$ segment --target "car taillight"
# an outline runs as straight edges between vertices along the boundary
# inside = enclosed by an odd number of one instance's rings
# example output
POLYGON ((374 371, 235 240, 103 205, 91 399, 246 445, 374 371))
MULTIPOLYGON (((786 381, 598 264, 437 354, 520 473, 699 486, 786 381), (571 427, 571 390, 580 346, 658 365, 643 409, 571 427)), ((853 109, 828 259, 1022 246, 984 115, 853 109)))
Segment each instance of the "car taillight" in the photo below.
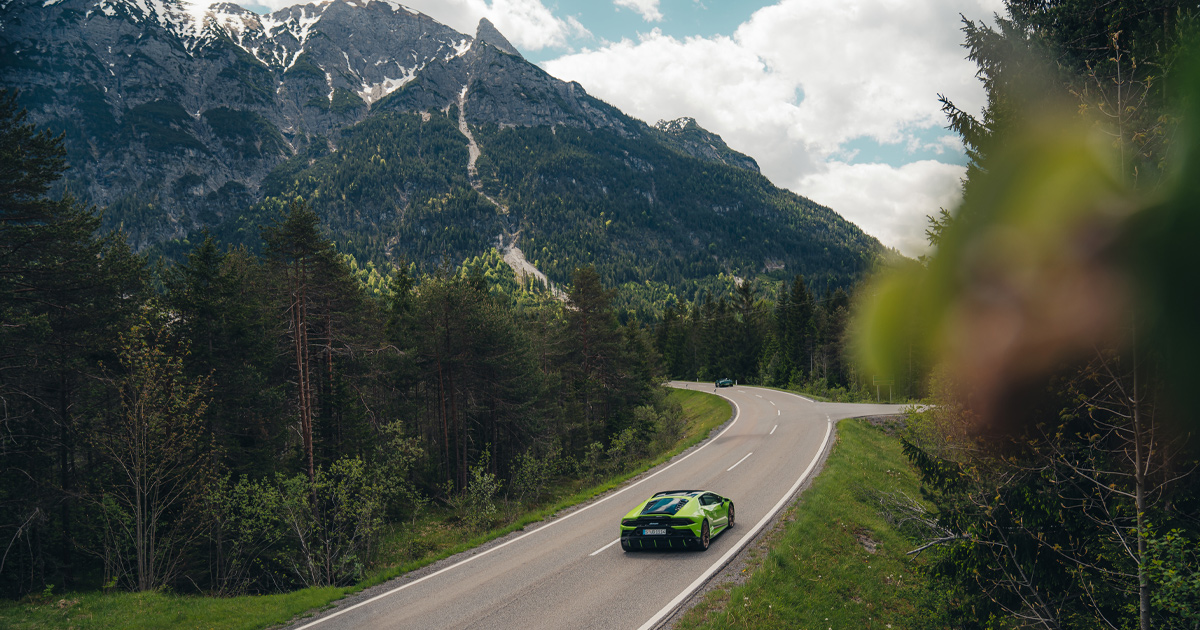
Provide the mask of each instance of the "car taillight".
POLYGON ((632 527, 637 525, 637 521, 635 520, 623 520, 622 523, 623 526, 628 526, 632 527))

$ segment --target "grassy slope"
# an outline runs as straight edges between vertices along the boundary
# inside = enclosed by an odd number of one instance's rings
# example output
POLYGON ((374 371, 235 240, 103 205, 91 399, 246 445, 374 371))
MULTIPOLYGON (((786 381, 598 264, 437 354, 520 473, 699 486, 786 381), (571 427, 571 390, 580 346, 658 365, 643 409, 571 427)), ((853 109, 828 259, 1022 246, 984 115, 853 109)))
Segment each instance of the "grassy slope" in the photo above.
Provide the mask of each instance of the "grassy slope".
POLYGON ((786 525, 773 533, 769 553, 750 562, 749 577, 742 585, 714 589, 676 624, 676 629, 772 628, 907 628, 915 626, 925 592, 915 563, 904 554, 912 545, 883 518, 872 490, 885 488, 918 496, 919 483, 894 436, 861 420, 840 421, 837 442, 823 472, 786 514, 786 525), (869 552, 863 542, 876 544, 874 553, 869 552))
POLYGON ((175 630, 251 630, 284 623, 308 611, 323 608, 346 595, 502 536, 610 489, 698 443, 713 430, 731 417, 730 403, 716 396, 695 391, 672 390, 669 397, 682 405, 688 423, 686 433, 674 449, 623 474, 595 485, 567 481, 555 488, 549 501, 524 511, 515 507, 506 526, 472 537, 450 523, 449 513, 434 511, 419 519, 414 526, 399 528, 382 542, 383 553, 373 574, 355 587, 310 588, 283 594, 221 598, 161 593, 110 593, 90 592, 29 597, 20 602, 0 602, 0 628, 15 630, 50 629, 175 630))

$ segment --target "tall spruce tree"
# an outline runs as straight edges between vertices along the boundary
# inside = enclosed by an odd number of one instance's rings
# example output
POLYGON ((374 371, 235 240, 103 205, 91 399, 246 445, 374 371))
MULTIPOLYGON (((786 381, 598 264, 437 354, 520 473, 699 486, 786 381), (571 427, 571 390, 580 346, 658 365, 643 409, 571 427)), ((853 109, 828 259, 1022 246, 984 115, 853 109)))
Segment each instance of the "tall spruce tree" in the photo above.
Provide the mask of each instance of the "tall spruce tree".
POLYGON ((318 388, 323 388, 327 398, 333 395, 335 341, 340 332, 341 314, 347 312, 346 300, 361 299, 345 265, 338 256, 331 242, 321 234, 318 217, 304 201, 297 200, 290 203, 288 214, 278 222, 263 231, 264 253, 269 267, 276 272, 281 283, 281 295, 287 316, 285 329, 292 372, 295 382, 295 399, 301 437, 303 465, 310 480, 315 479, 314 425, 321 410, 318 388))
POLYGON ((223 467, 235 474, 273 472, 272 454, 279 445, 273 442, 282 434, 278 426, 284 393, 270 379, 276 363, 273 340, 278 334, 270 312, 272 305, 261 285, 265 281, 259 263, 243 250, 221 251, 212 237, 206 237, 186 258, 168 269, 164 278, 166 304, 177 316, 181 337, 191 344, 185 368, 189 378, 210 378, 210 402, 206 411, 207 428, 218 447, 214 452, 220 454, 223 467))
POLYGON ((67 196, 53 200, 45 194, 65 171, 63 139, 36 129, 17 105, 16 95, 0 88, 0 323, 0 407, 7 438, 0 452, 0 534, 10 552, 0 564, 0 588, 12 595, 42 588, 47 583, 74 585, 83 562, 77 548, 93 535, 78 498, 90 491, 88 444, 89 420, 104 395, 94 388, 98 358, 111 352, 111 343, 145 296, 144 261, 130 251, 119 234, 98 235, 99 217, 67 196))

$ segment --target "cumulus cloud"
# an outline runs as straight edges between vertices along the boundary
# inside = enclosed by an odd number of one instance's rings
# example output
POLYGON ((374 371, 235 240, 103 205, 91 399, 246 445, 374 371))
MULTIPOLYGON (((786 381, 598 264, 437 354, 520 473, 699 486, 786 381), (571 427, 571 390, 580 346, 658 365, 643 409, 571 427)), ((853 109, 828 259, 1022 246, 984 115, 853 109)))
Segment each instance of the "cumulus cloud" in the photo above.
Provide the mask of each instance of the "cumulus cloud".
POLYGON ((659 9, 659 0, 614 0, 614 5, 618 7, 622 7, 631 9, 642 16, 645 21, 662 21, 663 16, 659 9))
POLYGON ((819 165, 820 149, 793 124, 799 115, 795 83, 769 68, 762 58, 733 38, 725 37, 675 39, 655 30, 634 41, 625 40, 594 50, 562 57, 542 64, 554 76, 580 82, 589 92, 648 122, 690 115, 706 128, 720 134, 730 146, 756 158, 768 176, 778 183, 796 180, 801 174, 813 171, 819 165))
POLYGON ((936 215, 939 208, 951 208, 958 202, 960 195, 960 182, 965 173, 965 167, 931 160, 922 160, 895 167, 884 164, 849 164, 837 161, 828 163, 818 172, 805 176, 792 187, 814 201, 830 207, 886 244, 899 249, 904 255, 915 256, 927 252, 925 232, 927 215, 936 215))
POLYGON ((552 75, 579 82, 595 95, 648 122, 688 115, 724 138, 733 148, 754 156, 771 181, 807 196, 824 195, 829 205, 890 245, 915 253, 913 235, 923 235, 925 215, 937 212, 936 204, 953 205, 962 168, 935 162, 918 162, 900 167, 849 164, 844 144, 858 138, 938 152, 958 151, 957 139, 948 135, 931 144, 915 134, 944 124, 935 95, 945 93, 964 109, 978 110, 985 99, 975 75, 975 66, 964 58, 959 13, 982 20, 1003 8, 1000 0, 844 0, 837 3, 785 0, 758 11, 730 37, 673 38, 656 31, 559 58, 542 64, 552 75), (858 194, 835 195, 829 187, 867 171, 901 199, 888 206, 858 194))

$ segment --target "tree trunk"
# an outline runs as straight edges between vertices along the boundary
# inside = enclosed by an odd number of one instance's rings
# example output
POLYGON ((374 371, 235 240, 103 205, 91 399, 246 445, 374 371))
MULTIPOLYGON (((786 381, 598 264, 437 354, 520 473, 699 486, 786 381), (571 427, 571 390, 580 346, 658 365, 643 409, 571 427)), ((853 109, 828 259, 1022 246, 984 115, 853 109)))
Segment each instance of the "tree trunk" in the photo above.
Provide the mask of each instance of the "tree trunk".
POLYGON ((1135 499, 1137 514, 1137 536, 1139 607, 1139 626, 1141 630, 1149 630, 1151 626, 1150 613, 1150 585, 1146 570, 1147 558, 1145 521, 1146 499, 1146 469, 1142 461, 1149 458, 1143 454, 1144 447, 1141 408, 1138 389, 1137 356, 1135 344, 1133 352, 1134 359, 1133 372, 1133 415, 1135 474, 1135 499))
POLYGON ((437 360, 439 397, 439 415, 442 426, 443 461, 445 466, 446 478, 451 480, 451 465, 449 447, 448 420, 446 414, 446 406, 445 402, 446 394, 442 362, 440 355, 437 360))

